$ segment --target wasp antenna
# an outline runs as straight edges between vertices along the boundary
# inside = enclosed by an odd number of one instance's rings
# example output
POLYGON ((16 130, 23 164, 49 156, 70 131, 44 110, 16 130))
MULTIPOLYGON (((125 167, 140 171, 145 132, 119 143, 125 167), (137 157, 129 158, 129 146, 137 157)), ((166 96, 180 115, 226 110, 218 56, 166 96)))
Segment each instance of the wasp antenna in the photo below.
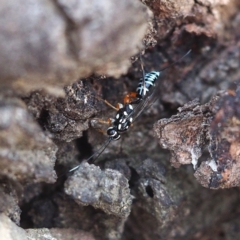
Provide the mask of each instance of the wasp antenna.
POLYGON ((142 56, 140 53, 140 58, 142 71, 143 77, 143 90, 145 95, 145 88, 146 90, 145 84, 146 86, 145 81, 145 73, 144 66, 142 58, 142 56))
POLYGON ((143 78, 144 80, 145 75, 145 71, 143 62, 141 53, 140 55, 141 68, 142 70, 143 78))
POLYGON ((189 54, 190 54, 192 50, 190 49, 186 54, 179 59, 175 61, 166 67, 159 70, 159 72, 161 72, 171 67, 182 60, 184 58, 189 54))
POLYGON ((81 165, 77 165, 77 166, 69 170, 69 172, 71 172, 77 170, 80 166, 81 165))
MULTIPOLYGON (((108 146, 112 139, 110 137, 96 152, 91 155, 88 159, 84 160, 84 162, 89 162, 93 157, 97 155, 96 160, 95 158, 93 162, 92 160, 92 163, 96 161, 97 159, 106 148, 108 146)), ((72 172, 76 170, 80 167, 81 164, 80 164, 76 166, 68 171, 68 172, 72 172)))
MULTIPOLYGON (((96 162, 96 161, 102 153, 107 147, 110 143, 112 140, 112 138, 109 138, 106 142, 96 153, 98 153, 97 157, 92 161, 92 163, 96 162)), ((87 160, 88 162, 91 158, 87 160)))

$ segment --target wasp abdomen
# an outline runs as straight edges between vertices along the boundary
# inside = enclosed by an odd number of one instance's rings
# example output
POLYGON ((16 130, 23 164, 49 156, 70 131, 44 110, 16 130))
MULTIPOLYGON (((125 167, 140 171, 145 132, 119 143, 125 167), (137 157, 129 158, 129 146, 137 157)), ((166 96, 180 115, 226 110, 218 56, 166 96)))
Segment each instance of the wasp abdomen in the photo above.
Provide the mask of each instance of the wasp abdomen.
POLYGON ((151 88, 151 87, 155 85, 155 81, 157 80, 160 75, 160 73, 161 72, 153 71, 149 73, 146 73, 144 77, 144 82, 142 77, 140 80, 138 86, 136 90, 137 93, 139 98, 144 98, 147 93, 151 88))

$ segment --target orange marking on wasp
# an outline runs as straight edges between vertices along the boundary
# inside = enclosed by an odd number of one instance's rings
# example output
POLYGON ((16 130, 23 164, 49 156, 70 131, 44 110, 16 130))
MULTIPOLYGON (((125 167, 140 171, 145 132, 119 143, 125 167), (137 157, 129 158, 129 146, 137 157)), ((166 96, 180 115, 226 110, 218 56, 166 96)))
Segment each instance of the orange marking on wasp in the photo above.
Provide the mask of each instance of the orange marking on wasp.
POLYGON ((133 102, 133 101, 137 99, 137 92, 131 92, 125 95, 123 100, 124 104, 128 104, 133 102))

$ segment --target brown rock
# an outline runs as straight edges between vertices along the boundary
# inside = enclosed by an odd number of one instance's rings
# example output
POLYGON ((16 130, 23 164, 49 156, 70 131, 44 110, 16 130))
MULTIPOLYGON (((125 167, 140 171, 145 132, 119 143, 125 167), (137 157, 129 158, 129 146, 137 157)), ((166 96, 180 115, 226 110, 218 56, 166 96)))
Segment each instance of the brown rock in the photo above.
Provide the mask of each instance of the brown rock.
POLYGON ((1 214, 0 217, 0 237, 1 239, 10 240, 27 240, 28 238, 26 233, 23 229, 19 227, 15 224, 7 217, 3 214, 1 214))
POLYGON ((27 229, 26 231, 28 238, 33 239, 39 239, 46 238, 50 240, 56 240, 54 239, 61 240, 74 240, 78 239, 85 240, 95 240, 95 239, 91 234, 80 230, 72 229, 60 229, 54 228, 56 229, 50 229, 44 228, 42 229, 27 229))
POLYGON ((0 76, 2 80, 0 85, 9 85, 11 83, 20 90, 21 89, 27 91, 38 88, 43 88, 47 89, 53 93, 59 94, 58 87, 74 81, 80 77, 85 77, 96 71, 110 75, 118 76, 122 73, 126 71, 130 64, 128 58, 137 53, 139 47, 141 47, 141 41, 147 29, 146 14, 138 14, 146 12, 146 8, 138 1, 129 1, 113 2, 108 0, 87 2, 85 1, 68 1, 60 0, 55 2, 32 0, 27 0, 24 5, 20 2, 15 0, 8 1, 2 0, 1 5, 0 12, 2 19, 0 26, 1 37, 0 38, 0 62, 2 69, 0 76))
POLYGON ((155 133, 157 138, 159 138, 159 142, 161 146, 166 149, 170 149, 172 156, 170 160, 173 166, 178 167, 182 164, 188 164, 192 163, 194 168, 196 168, 199 157, 202 155, 202 151, 205 145, 206 133, 206 128, 208 119, 204 116, 204 110, 206 115, 206 106, 200 106, 198 101, 196 100, 186 104, 181 108, 179 108, 179 113, 169 119, 162 119, 155 123, 154 128, 155 133))
POLYGON ((76 202, 82 205, 92 205, 93 207, 102 209, 105 212, 109 214, 113 214, 119 217, 126 218, 130 213, 132 199, 129 188, 127 179, 121 174, 117 171, 111 169, 107 169, 102 172, 100 168, 93 165, 89 165, 88 163, 82 163, 79 167, 75 172, 73 176, 69 177, 65 184, 65 193, 72 196, 76 202))
POLYGON ((199 182, 206 187, 215 188, 213 189, 234 187, 240 185, 240 178, 239 174, 240 168, 240 113, 239 109, 240 103, 240 88, 236 93, 230 92, 217 101, 215 108, 217 109, 210 123, 208 137, 209 135, 210 141, 208 148, 210 153, 211 159, 206 166, 206 164, 202 163, 196 172, 195 175, 199 182), (205 176, 203 179, 203 174, 205 176))
POLYGON ((56 175, 53 169, 56 160, 55 155, 57 148, 50 138, 46 136, 39 126, 28 113, 23 103, 19 99, 6 98, 1 100, 0 111, 1 118, 0 119, 0 140, 1 144, 0 155, 0 161, 1 175, 14 180, 22 181, 33 181, 37 182, 44 181, 50 183, 55 182, 56 178, 56 175))

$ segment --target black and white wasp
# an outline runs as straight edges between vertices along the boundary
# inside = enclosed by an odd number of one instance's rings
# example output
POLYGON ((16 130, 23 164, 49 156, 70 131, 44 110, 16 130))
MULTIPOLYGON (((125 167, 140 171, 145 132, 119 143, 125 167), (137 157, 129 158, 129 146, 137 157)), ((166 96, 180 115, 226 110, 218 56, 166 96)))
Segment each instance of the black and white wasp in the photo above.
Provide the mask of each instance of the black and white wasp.
MULTIPOLYGON (((120 139, 122 133, 128 130, 131 125, 135 120, 142 112, 145 108, 150 106, 157 99, 158 95, 154 88, 159 77, 162 71, 163 71, 175 64, 181 60, 191 52, 190 49, 183 57, 164 68, 159 71, 153 71, 146 74, 143 66, 141 57, 140 56, 141 61, 142 73, 143 75, 139 82, 135 92, 130 92, 124 96, 123 104, 118 104, 118 107, 116 108, 106 101, 104 102, 113 107, 117 112, 114 118, 108 120, 111 125, 107 130, 108 139, 104 143, 96 152, 83 162, 87 162, 96 157, 95 161, 107 147, 111 141, 115 141, 120 139)), ((75 171, 81 165, 78 165, 70 170, 69 172, 75 171)))
POLYGON ((122 105, 121 106, 119 110, 118 110, 116 115, 112 123, 112 126, 107 129, 107 135, 114 140, 119 140, 121 136, 120 134, 128 130, 133 120, 133 119, 131 116, 134 110, 132 104, 126 103, 128 104, 122 105))

